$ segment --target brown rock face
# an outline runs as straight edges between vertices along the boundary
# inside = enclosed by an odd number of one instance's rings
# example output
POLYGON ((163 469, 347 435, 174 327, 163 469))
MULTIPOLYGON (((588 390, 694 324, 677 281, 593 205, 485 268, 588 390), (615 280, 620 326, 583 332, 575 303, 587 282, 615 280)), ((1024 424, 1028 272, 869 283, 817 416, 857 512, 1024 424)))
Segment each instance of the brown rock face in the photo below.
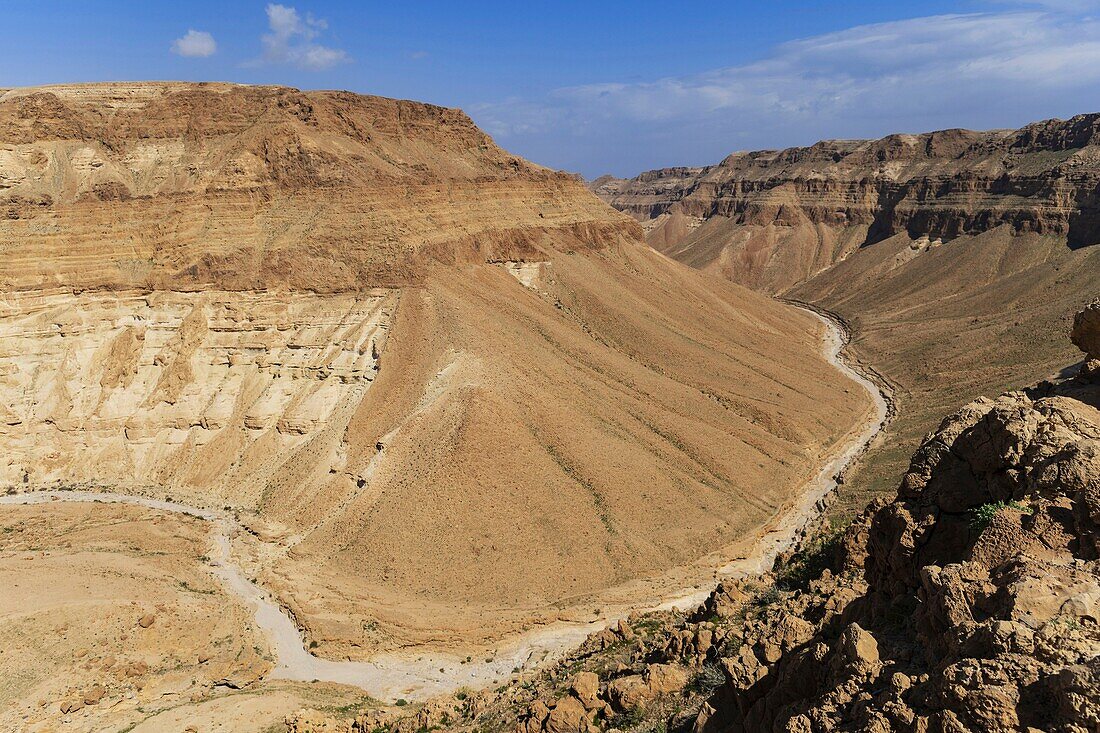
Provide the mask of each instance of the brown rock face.
POLYGON ((608 696, 613 706, 620 711, 628 711, 641 710, 660 696, 678 692, 688 684, 688 674, 681 666, 666 664, 652 664, 647 666, 641 674, 624 676, 614 680, 608 686, 608 696))
POLYGON ((8 90, 0 98, 0 488, 104 487, 241 510, 269 552, 260 553, 255 575, 290 607, 324 656, 355 656, 426 639, 476 641, 560 615, 564 599, 586 599, 645 574, 678 585, 695 560, 758 529, 798 488, 822 453, 859 421, 869 407, 821 357, 818 324, 809 316, 673 264, 644 247, 637 224, 603 204, 572 177, 543 169, 498 149, 463 113, 413 102, 272 87, 153 83, 8 90))
POLYGON ((1096 300, 1076 315, 1074 321, 1072 335, 1073 342, 1091 360, 1100 359, 1100 300, 1096 300))

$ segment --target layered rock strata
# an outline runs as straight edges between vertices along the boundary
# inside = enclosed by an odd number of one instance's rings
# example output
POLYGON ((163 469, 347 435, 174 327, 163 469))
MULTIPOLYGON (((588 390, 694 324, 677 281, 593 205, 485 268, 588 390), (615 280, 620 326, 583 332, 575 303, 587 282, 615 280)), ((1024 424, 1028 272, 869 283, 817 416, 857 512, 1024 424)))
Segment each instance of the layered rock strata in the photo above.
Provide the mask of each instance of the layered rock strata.
MULTIPOLYGON (((278 295, 267 292, 89 292, 81 295, 55 290, 12 293, 0 308, 0 394, 4 394, 0 426, 0 438, 7 448, 0 469, 0 481, 17 487, 94 481, 110 487, 152 488, 182 484, 224 495, 227 486, 250 484, 261 488, 303 444, 324 428, 345 423, 375 377, 397 297, 385 292, 323 297, 303 293, 278 295)), ((344 470, 347 456, 330 455, 330 470, 344 470)))
POLYGON ((1062 235, 1072 248, 1100 243, 1100 114, 1036 123, 1015 131, 976 132, 956 129, 918 135, 893 135, 874 141, 824 141, 805 148, 732 154, 719 164, 702 168, 671 168, 646 172, 630 180, 599 178, 592 187, 605 200, 644 224, 652 246, 694 266, 715 269, 743 284, 778 292, 804 281, 861 248, 902 233, 929 246, 1007 226, 1012 232, 1062 235))

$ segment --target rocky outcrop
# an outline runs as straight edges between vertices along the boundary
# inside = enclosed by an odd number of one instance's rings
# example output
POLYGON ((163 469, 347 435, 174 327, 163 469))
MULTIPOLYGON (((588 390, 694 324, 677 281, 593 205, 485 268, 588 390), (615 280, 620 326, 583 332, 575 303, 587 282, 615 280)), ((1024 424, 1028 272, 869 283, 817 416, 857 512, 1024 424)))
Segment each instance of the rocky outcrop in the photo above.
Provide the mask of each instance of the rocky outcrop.
MULTIPOLYGON (((697 730, 1066 731, 1085 733, 1100 723, 1100 520, 1100 390, 1082 379, 976 401, 945 420, 918 450, 894 500, 873 505, 847 534, 844 560, 796 594, 777 603, 762 620, 746 626, 744 637, 748 651, 726 661, 727 683, 697 720, 697 730), (791 616, 815 621, 792 635, 791 616)), ((1086 317, 1079 318, 1074 340, 1079 340, 1086 317)))
POLYGON ((647 172, 629 180, 601 178, 592 189, 612 205, 644 223, 651 245, 691 265, 715 268, 742 283, 774 291, 792 287, 862 247, 902 233, 923 246, 1005 227, 1013 232, 1062 235, 1072 248, 1100 243, 1100 113, 1035 123, 1016 131, 975 132, 955 129, 919 135, 892 135, 876 141, 822 141, 810 147, 732 154, 719 164, 699 169, 671 168, 647 172))
POLYGON ((1072 340, 1086 355, 1085 363, 1082 371, 1082 375, 1093 380, 1100 378, 1100 300, 1092 302, 1089 306, 1075 316, 1072 334, 1072 340))

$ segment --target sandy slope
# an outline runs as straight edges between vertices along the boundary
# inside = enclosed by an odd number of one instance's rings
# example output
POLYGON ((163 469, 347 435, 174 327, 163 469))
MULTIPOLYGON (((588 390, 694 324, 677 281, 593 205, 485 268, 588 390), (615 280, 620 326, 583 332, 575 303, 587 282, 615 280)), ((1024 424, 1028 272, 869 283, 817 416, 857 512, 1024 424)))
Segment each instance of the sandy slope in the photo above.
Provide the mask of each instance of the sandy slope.
MULTIPOLYGON (((383 654, 365 662, 331 661, 315 656, 306 647, 298 626, 271 595, 252 582, 233 556, 230 545, 233 537, 246 534, 231 514, 146 497, 109 493, 77 492, 34 492, 0 497, 0 505, 58 505, 70 502, 132 505, 203 520, 212 527, 211 573, 218 578, 227 592, 252 608, 258 628, 264 636, 275 660, 270 679, 333 682, 360 687, 378 699, 425 698, 465 686, 476 687, 500 681, 517 669, 524 670, 556 658, 590 634, 636 608, 609 608, 595 621, 584 623, 558 623, 498 642, 492 650, 479 650, 477 659, 426 648, 383 654)), ((777 554, 792 547, 806 526, 823 508, 826 498, 837 486, 837 478, 882 429, 888 413, 885 398, 872 382, 846 364, 840 355, 848 338, 835 324, 822 317, 826 330, 823 349, 828 360, 875 399, 876 409, 800 491, 792 505, 785 508, 754 542, 737 544, 745 556, 712 569, 717 579, 756 574, 770 566, 777 554)), ((710 591, 709 586, 678 592, 652 603, 654 608, 690 607, 699 604, 710 591)))

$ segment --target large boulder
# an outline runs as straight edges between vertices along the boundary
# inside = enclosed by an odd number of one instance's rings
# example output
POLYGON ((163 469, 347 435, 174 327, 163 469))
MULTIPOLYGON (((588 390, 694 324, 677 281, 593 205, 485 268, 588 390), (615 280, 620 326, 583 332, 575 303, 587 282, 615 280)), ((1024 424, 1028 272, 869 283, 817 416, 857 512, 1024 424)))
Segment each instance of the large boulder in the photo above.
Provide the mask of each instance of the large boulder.
POLYGON ((621 711, 630 711, 643 709, 658 697, 681 691, 689 682, 687 670, 677 665, 665 664, 649 664, 642 673, 624 676, 610 682, 608 686, 608 694, 614 707, 621 711))
POLYGON ((1100 298, 1092 302, 1075 316, 1071 337, 1074 344, 1088 355, 1090 359, 1100 359, 1100 298))

